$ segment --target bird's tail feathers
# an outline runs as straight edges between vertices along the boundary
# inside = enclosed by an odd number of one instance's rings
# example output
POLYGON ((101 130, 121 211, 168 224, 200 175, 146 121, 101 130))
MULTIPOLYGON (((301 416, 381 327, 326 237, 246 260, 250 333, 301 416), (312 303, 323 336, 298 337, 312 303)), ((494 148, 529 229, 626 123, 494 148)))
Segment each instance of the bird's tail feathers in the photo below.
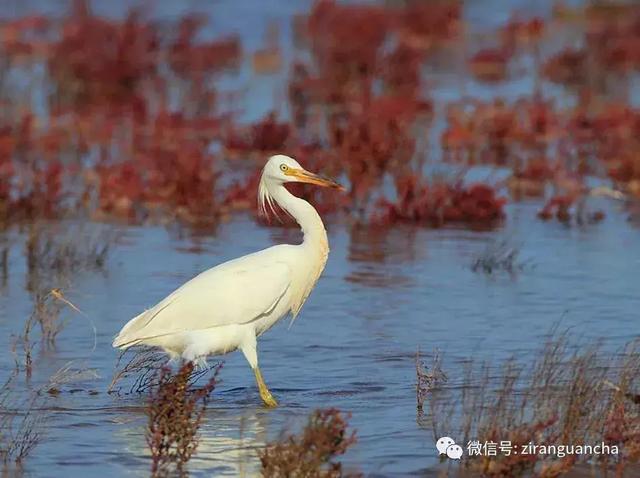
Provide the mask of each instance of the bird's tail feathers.
POLYGON ((122 349, 126 349, 134 346, 139 343, 140 339, 136 338, 132 338, 122 335, 124 334, 120 334, 115 337, 112 343, 112 347, 122 349))

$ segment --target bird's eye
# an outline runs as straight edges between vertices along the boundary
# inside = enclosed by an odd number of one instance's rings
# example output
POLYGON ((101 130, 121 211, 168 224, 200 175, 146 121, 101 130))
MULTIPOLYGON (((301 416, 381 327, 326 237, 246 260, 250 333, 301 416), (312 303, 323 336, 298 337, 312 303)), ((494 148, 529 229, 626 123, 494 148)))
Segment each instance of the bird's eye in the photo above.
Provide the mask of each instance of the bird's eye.
POLYGON ((281 164, 280 166, 280 170, 284 172, 285 172, 289 169, 287 165, 285 164, 281 164))

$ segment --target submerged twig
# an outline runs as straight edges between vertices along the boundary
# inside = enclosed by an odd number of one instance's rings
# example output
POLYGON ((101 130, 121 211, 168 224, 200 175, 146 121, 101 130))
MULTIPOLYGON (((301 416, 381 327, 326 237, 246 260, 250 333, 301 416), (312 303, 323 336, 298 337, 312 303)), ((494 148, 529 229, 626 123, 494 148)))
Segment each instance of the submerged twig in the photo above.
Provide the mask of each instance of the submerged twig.
POLYGON ((438 349, 434 351, 431 369, 427 370, 424 361, 421 360, 420 352, 419 348, 416 353, 416 357, 415 361, 416 365, 416 375, 417 379, 416 386, 416 391, 417 409, 419 413, 422 413, 424 403, 429 393, 437 386, 447 381, 447 375, 443 372, 442 368, 441 357, 438 349))
POLYGON ((481 254, 474 259, 471 265, 472 272, 482 272, 488 275, 491 275, 497 272, 506 272, 512 276, 524 270, 529 263, 526 261, 520 261, 520 249, 505 240, 497 242, 493 242, 488 245, 481 254))

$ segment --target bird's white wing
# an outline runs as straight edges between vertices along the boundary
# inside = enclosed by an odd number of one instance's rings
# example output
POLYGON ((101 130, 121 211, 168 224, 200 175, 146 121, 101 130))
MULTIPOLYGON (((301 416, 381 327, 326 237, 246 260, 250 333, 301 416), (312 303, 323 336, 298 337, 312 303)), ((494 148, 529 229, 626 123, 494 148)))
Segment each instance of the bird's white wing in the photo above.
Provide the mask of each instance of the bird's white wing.
POLYGON ((116 347, 125 346, 141 340, 184 331, 194 331, 219 326, 252 322, 270 313, 287 293, 291 282, 291 269, 286 263, 271 260, 267 261, 256 255, 251 255, 218 266, 204 272, 189 281, 152 308, 139 315, 126 324, 114 341, 116 347))

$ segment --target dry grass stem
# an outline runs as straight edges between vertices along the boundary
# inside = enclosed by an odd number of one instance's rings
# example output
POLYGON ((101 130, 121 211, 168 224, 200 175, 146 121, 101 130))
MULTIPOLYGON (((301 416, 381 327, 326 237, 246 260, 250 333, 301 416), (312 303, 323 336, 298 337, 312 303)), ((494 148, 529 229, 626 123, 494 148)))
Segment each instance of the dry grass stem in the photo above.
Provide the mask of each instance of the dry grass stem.
MULTIPOLYGON (((116 369, 108 388, 108 394, 142 394, 147 393, 158 386, 160 376, 158 372, 169 365, 169 358, 166 353, 156 348, 140 347, 133 347, 121 352, 116 365, 116 369), (133 379, 127 391, 123 392, 121 384, 129 379, 133 379)), ((189 383, 192 387, 202 377, 221 366, 221 361, 203 368, 194 367, 189 378, 189 383)))
POLYGON ((472 272, 481 272, 488 275, 492 275, 501 272, 505 272, 512 276, 514 276, 525 269, 531 263, 520 260, 520 251, 519 247, 512 245, 506 240, 491 242, 472 262, 471 266, 472 272))
POLYGON ((454 436, 463 447, 474 441, 485 444, 509 443, 513 450, 521 450, 527 444, 561 447, 583 445, 616 447, 619 452, 597 454, 593 452, 545 454, 501 453, 469 456, 461 463, 470 473, 488 477, 516 477, 523 476, 556 477, 568 472, 578 466, 598 465, 602 474, 614 471, 617 477, 639 465, 640 457, 640 386, 638 379, 640 355, 636 341, 613 356, 598 345, 572 344, 567 334, 554 331, 532 363, 523 363, 511 358, 498 367, 484 363, 480 365, 468 364, 461 380, 443 394, 431 394, 429 398, 435 436, 454 436))
POLYGON ((435 350, 433 356, 432 365, 430 369, 426 368, 424 361, 421 360, 420 350, 418 349, 416 353, 416 396, 418 416, 422 415, 424 403, 431 391, 436 387, 447 382, 447 376, 442 369, 442 361, 439 350, 435 350))
POLYGON ((50 416, 51 410, 47 405, 50 395, 46 393, 50 389, 58 387, 61 383, 69 382, 73 377, 71 370, 68 366, 62 368, 52 375, 46 383, 40 387, 26 393, 17 387, 18 372, 14 371, 0 388, 0 459, 6 466, 12 463, 20 465, 39 443, 43 435, 43 427, 50 416))

